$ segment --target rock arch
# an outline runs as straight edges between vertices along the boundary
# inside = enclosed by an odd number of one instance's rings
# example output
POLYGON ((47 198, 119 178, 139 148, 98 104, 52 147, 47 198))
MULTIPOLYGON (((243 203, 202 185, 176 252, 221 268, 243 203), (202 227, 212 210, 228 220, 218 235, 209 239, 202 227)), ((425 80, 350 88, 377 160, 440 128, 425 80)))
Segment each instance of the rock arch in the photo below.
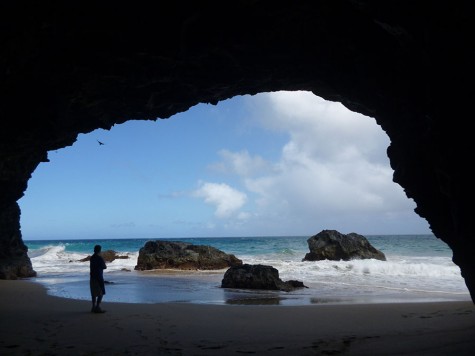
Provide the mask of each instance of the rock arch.
POLYGON ((78 135, 133 119, 152 120, 169 117, 199 103, 213 103, 239 95, 282 90, 307 90, 327 100, 340 101, 350 109, 374 118, 391 139, 388 155, 394 172, 394 179, 417 204, 416 212, 428 221, 434 234, 450 246, 472 296, 475 301, 475 270, 473 226, 473 181, 465 169, 475 158, 468 126, 471 110, 474 54, 473 5, 467 1, 434 2, 430 1, 323 1, 279 3, 255 0, 238 1, 175 1, 166 6, 132 5, 100 2, 91 7, 79 2, 35 2, 27 6, 13 2, 0 4, 0 91, 0 277, 9 279, 34 275, 21 235, 18 201, 25 192, 28 180, 39 163, 47 160, 47 151, 71 145, 78 135))

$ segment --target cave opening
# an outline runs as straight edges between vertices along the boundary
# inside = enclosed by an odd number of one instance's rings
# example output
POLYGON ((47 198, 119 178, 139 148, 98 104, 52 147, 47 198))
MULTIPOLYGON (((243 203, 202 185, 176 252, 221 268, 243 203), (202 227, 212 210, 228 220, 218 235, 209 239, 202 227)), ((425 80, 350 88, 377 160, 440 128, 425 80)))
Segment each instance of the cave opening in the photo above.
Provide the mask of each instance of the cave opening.
POLYGON ((400 186, 392 182, 392 172, 386 152, 390 140, 373 119, 350 111, 339 103, 326 101, 308 92, 281 92, 234 97, 217 105, 201 104, 165 120, 149 121, 130 121, 107 130, 100 129, 88 134, 81 134, 74 145, 58 151, 49 152, 49 162, 40 164, 30 180, 27 192, 19 202, 22 212, 22 233, 25 240, 38 239, 135 237, 139 238, 217 236, 258 236, 311 235, 327 227, 347 233, 354 231, 364 234, 431 234, 427 222, 414 213, 415 203, 406 197, 400 186))
MULTIPOLYGON (((31 216, 25 207, 20 232, 20 205, 33 197, 35 181, 46 164, 37 169, 24 198, 30 176, 51 150, 51 169, 63 151, 53 152, 73 143, 78 134, 121 123, 121 118, 147 119, 172 116, 199 103, 214 102, 248 93, 304 89, 341 103, 353 110, 374 117, 391 139, 389 155, 395 181, 417 205, 417 215, 427 220, 433 233, 426 242, 447 242, 475 302, 475 270, 472 207, 473 183, 466 171, 466 162, 473 162, 471 131, 467 129, 467 118, 473 110, 470 90, 473 74, 473 4, 469 2, 323 2, 290 2, 283 4, 248 1, 235 3, 197 2, 160 7, 160 12, 146 6, 91 6, 39 2, 33 6, 9 2, 2 6, 2 75, 0 187, 0 280, 34 277, 23 236, 32 254, 36 240, 30 240, 39 230, 28 226, 31 216)), ((99 348, 140 353, 146 350, 199 353, 209 350, 226 353, 239 352, 300 354, 304 349, 329 353, 413 353, 419 350, 464 354, 473 348, 473 306, 468 303, 425 303, 325 308, 280 308, 278 314, 263 308, 222 308, 213 319, 209 308, 135 306, 115 309, 114 323, 91 323, 87 333, 76 332, 85 326, 81 313, 89 311, 88 304, 44 297, 42 290, 27 282, 4 281, 2 297, 8 296, 1 313, 4 347, 19 352, 63 350, 92 353, 99 348), (203 329, 203 320, 212 320, 203 329)), ((461 275, 446 255, 414 256, 412 267, 405 270, 420 289, 412 294, 422 295, 454 281, 450 273, 461 275)), ((345 290, 343 275, 359 275, 359 288, 369 280, 383 281, 386 276, 402 272, 390 264, 330 264, 326 270, 329 284, 319 283, 313 290, 321 291, 335 281, 345 290)), ((192 199, 210 219, 217 220, 217 198, 206 203, 203 194, 192 199)), ((87 153, 96 159, 112 146, 100 130, 101 137, 89 137, 97 150, 87 153)), ((125 220, 123 224, 107 221, 107 231, 138 227, 125 220)), ((287 261, 297 251, 290 246, 276 244, 286 257, 272 260, 287 261)), ((75 267, 75 256, 64 255, 63 268, 75 267)), ((420 252, 406 240, 400 240, 400 248, 420 252)), ((59 226, 45 220, 51 232, 62 234, 59 226)), ((120 289, 118 283, 110 287, 109 302, 120 289)), ((318 296, 310 303, 329 303, 332 299, 318 296)), ((443 253, 441 245, 430 247, 423 250, 443 253)), ((285 303, 287 299, 259 298, 263 301, 285 303)), ((56 257, 68 249, 66 245, 52 252, 56 257)), ((304 275, 285 275, 281 278, 294 277, 308 283, 304 275)), ((262 179, 257 187, 262 192, 269 180, 262 179)), ((158 195, 171 206, 171 195, 158 195)), ((461 288, 461 299, 468 300, 466 290, 461 288)), ((125 294, 143 293, 143 287, 125 294)), ((270 198, 282 193, 273 189, 270 198)), ((380 221, 375 217, 366 227, 380 221)), ((81 273, 73 284, 88 274, 81 273)), ((283 221, 289 216, 275 214, 283 221)), ((253 249, 255 240, 246 240, 253 249)), ((215 285, 204 283, 213 292, 215 285)), ((289 142, 286 131, 282 143, 289 142)), ((406 219, 401 227, 411 227, 406 219)), ((357 198, 346 202, 359 203, 357 198)), ((230 212, 226 206, 220 212, 230 212)))
POLYGON ((147 240, 166 239, 211 245, 244 258, 246 263, 268 263, 276 266, 284 279, 295 279, 296 267, 299 276, 312 286, 324 291, 316 298, 311 292, 289 300, 270 294, 245 295, 227 292, 208 294, 219 285, 222 270, 197 278, 182 273, 177 279, 151 279, 148 284, 157 290, 153 295, 161 301, 199 301, 235 303, 306 304, 419 300, 429 290, 431 300, 463 299, 469 296, 458 268, 451 261, 451 249, 431 234, 426 222, 415 213, 413 203, 393 180, 386 152, 390 140, 373 119, 350 111, 339 103, 326 101, 309 92, 280 92, 236 97, 214 105, 200 104, 165 120, 149 121, 131 120, 107 130, 100 129, 81 135, 73 146, 49 153, 50 162, 41 164, 34 174, 24 198, 19 201, 22 211, 22 233, 39 280, 55 295, 87 300, 87 288, 81 288, 79 283, 87 274, 87 265, 79 261, 91 252, 87 248, 98 242, 113 250, 123 252, 129 259, 111 263, 109 278, 133 290, 112 289, 109 299, 125 302, 154 302, 138 283, 131 283, 120 273, 133 271, 139 250, 147 240), (313 266, 300 260, 307 250, 306 239, 324 229, 334 229, 344 233, 357 232, 369 237, 374 246, 391 254, 390 262, 370 261, 326 261, 318 264, 323 276, 316 280, 313 266), (60 283, 50 277, 67 264, 60 283), (176 286, 184 281, 194 292, 186 293, 176 286), (436 291, 438 283, 445 286, 436 291), (363 290, 357 286, 367 283, 363 290), (428 260, 439 259, 435 264, 428 260))

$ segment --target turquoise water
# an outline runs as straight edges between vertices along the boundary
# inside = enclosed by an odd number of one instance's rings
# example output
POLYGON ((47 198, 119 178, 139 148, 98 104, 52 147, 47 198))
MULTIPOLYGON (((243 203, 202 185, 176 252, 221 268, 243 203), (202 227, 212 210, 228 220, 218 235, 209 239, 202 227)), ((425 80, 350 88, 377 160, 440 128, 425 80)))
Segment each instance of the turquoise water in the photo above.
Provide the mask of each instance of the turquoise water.
POLYGON ((78 261, 91 254, 95 244, 100 244, 104 250, 113 250, 130 258, 117 260, 109 264, 104 276, 108 282, 105 302, 149 303, 174 302, 226 304, 268 304, 293 305, 327 303, 364 303, 418 301, 471 300, 459 268, 451 261, 452 253, 446 244, 431 235, 375 235, 366 237, 374 247, 384 252, 388 261, 367 260, 302 262, 303 258, 308 251, 307 236, 195 238, 166 239, 172 241, 182 241, 200 245, 209 245, 235 255, 245 263, 271 265, 277 269, 282 280, 301 280, 308 288, 289 293, 277 292, 222 289, 220 285, 225 270, 181 272, 165 271, 135 271, 138 252, 148 239, 56 240, 26 241, 33 267, 39 276, 34 280, 46 286, 50 294, 75 299, 89 300, 88 280, 89 264, 78 261))

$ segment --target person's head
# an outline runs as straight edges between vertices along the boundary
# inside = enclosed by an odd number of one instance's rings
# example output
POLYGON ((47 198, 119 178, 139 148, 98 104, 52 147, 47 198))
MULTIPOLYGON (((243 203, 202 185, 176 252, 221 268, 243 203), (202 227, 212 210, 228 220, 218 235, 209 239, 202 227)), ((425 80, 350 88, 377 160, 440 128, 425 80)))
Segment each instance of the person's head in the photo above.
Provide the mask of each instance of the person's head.
POLYGON ((94 253, 100 253, 101 251, 101 246, 99 245, 95 245, 94 249, 94 253))

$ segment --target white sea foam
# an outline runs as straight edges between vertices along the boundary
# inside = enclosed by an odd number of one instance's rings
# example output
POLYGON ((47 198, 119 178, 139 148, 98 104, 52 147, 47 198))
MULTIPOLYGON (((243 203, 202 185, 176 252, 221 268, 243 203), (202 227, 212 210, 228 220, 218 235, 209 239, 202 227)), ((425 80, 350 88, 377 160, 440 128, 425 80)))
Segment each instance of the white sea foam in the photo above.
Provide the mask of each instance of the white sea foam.
POLYGON ((280 278, 284 280, 299 280, 307 284, 324 284, 333 286, 344 285, 359 289, 366 287, 411 291, 438 291, 450 293, 465 293, 466 287, 459 268, 447 257, 426 258, 422 257, 407 257, 403 259, 397 258, 381 261, 373 259, 344 261, 305 261, 269 259, 264 260, 248 256, 243 259, 245 263, 271 265, 279 271, 280 278))
MULTIPOLYGON (((81 260, 89 256, 90 254, 71 252, 65 252, 66 246, 62 244, 60 245, 52 245, 27 252, 30 258, 34 269, 39 275, 44 275, 60 273, 85 274, 88 275, 89 271, 89 262, 82 262, 81 260)), ((128 256, 128 259, 115 259, 114 261, 107 263, 107 269, 105 273, 124 270, 133 270, 136 264, 137 264, 138 252, 131 252, 129 253, 120 253, 121 256, 128 256)))

